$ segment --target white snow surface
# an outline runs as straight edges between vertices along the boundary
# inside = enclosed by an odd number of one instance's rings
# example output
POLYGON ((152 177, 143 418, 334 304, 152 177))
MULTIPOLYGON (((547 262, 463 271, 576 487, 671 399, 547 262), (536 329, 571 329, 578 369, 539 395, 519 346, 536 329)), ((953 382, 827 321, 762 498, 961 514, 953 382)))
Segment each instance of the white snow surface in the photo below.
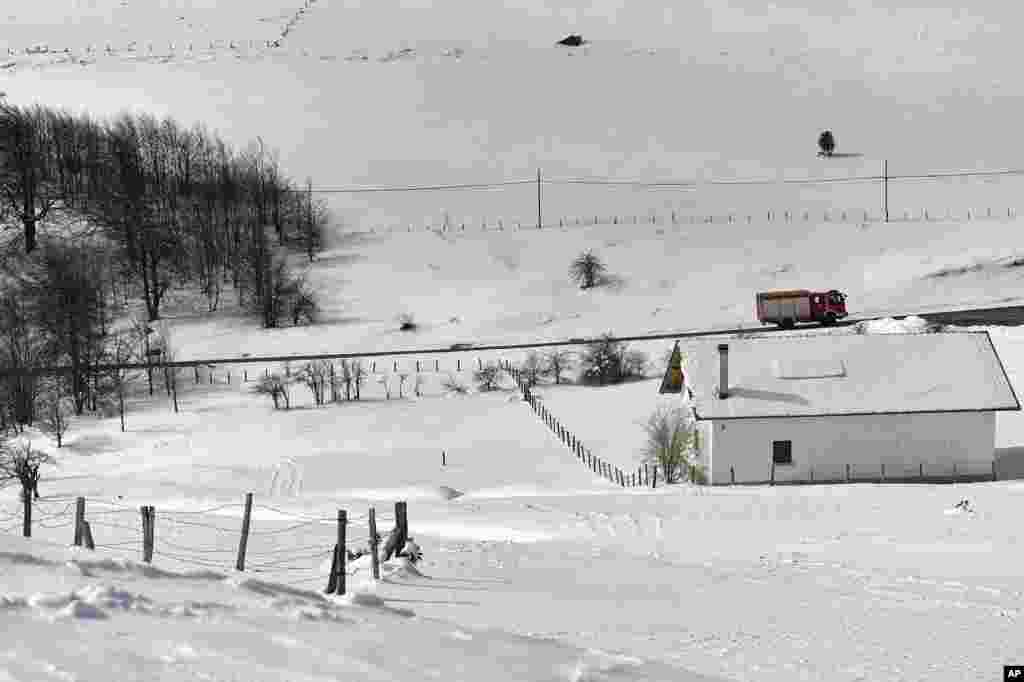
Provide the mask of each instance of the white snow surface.
POLYGON ((728 343, 728 398, 717 398, 720 379, 719 341, 690 344, 684 368, 688 385, 692 388, 695 407, 701 418, 726 419, 740 417, 799 416, 885 412, 931 412, 973 410, 1016 410, 1020 407, 989 337, 984 333, 893 334, 890 327, 880 334, 817 335, 809 338, 767 338, 734 340, 728 343))
MULTIPOLYGON (((60 451, 36 431, 25 435, 56 456, 43 478, 31 540, 20 538, 21 504, 10 487, 0 494, 0 680, 697 680, 995 680, 1003 664, 1023 661, 1024 551, 1019 522, 1024 485, 1012 479, 980 484, 624 490, 590 474, 512 392, 446 394, 441 384, 449 375, 469 385, 478 362, 525 355, 467 352, 375 360, 393 395, 371 380, 362 401, 314 408, 301 387, 293 387, 294 410, 278 411, 237 382, 266 368, 217 366, 215 384, 183 382, 179 415, 161 393, 131 395, 126 434, 115 418, 76 418, 60 451), (340 508, 348 511, 348 549, 366 548, 370 505, 385 536, 398 500, 408 500, 410 530, 425 559, 387 561, 374 582, 367 555, 350 562, 344 598, 324 595, 340 508), (96 551, 69 548, 76 496, 84 496, 96 551), (141 563, 140 504, 157 508, 153 564, 141 563), (256 496, 244 573, 235 570, 245 492, 256 496), (423 397, 399 396, 397 373, 412 371, 424 367, 423 397)), ((1019 152, 1007 139, 1024 112, 1015 5, 985 1, 966 7, 910 7, 891 2, 770 6, 717 2, 665 8, 639 2, 554 7, 540 2, 186 2, 98 0, 85 3, 14 3, 0 20, 0 88, 14 104, 40 102, 105 116, 129 109, 203 122, 239 146, 263 136, 289 174, 327 188, 529 180, 540 167, 546 179, 770 179, 877 175, 885 158, 890 174, 1018 166, 1019 152), (844 157, 815 158, 814 137, 825 126, 835 131, 844 157), (572 31, 594 41, 587 48, 558 50, 551 43, 572 31)), ((339 218, 327 250, 308 269, 324 308, 320 326, 262 331, 227 300, 216 314, 197 313, 193 292, 173 292, 166 309, 182 359, 289 353, 338 352, 742 326, 756 334, 752 294, 770 288, 840 288, 856 318, 1021 302, 1019 176, 889 182, 890 224, 881 223, 878 182, 661 187, 544 184, 544 230, 535 230, 536 187, 528 183, 494 190, 326 195, 339 218), (568 262, 586 247, 596 249, 614 277, 583 293, 564 276, 568 262), (394 319, 414 312, 420 329, 400 333, 394 319)), ((540 386, 539 398, 593 453, 631 473, 641 464, 642 425, 663 397, 654 378, 616 387, 540 386)), ((996 464, 1002 474, 1024 477, 1024 418, 998 414, 996 464)), ((1024 335, 1018 329, 989 329, 1014 387, 1024 386, 1024 335)), ((919 317, 861 323, 864 334, 928 331, 919 317)), ((634 344, 659 360, 672 342, 634 344)), ((786 335, 852 334, 849 328, 786 335)))

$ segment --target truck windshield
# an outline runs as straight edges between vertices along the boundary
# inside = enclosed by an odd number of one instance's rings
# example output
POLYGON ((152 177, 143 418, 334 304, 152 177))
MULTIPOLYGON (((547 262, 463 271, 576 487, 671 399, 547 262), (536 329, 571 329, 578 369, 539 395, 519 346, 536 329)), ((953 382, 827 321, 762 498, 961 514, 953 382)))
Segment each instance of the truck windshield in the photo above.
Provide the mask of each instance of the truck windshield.
POLYGON ((837 305, 841 305, 843 302, 845 297, 841 293, 837 292, 832 292, 829 296, 829 300, 831 304, 837 305))

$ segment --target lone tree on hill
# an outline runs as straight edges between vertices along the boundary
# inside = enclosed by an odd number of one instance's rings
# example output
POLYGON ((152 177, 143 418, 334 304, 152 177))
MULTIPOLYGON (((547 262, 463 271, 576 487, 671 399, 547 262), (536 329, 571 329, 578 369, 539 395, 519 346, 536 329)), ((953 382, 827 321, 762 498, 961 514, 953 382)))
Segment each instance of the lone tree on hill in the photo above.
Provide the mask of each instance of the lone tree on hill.
POLYGON ((572 263, 569 270, 570 278, 579 285, 581 289, 586 289, 594 287, 600 276, 606 272, 607 268, 600 258, 589 249, 580 254, 572 263))
POLYGON ((818 144, 821 150, 821 154, 827 157, 832 157, 836 144, 833 134, 830 130, 825 130, 820 135, 818 139, 818 144))

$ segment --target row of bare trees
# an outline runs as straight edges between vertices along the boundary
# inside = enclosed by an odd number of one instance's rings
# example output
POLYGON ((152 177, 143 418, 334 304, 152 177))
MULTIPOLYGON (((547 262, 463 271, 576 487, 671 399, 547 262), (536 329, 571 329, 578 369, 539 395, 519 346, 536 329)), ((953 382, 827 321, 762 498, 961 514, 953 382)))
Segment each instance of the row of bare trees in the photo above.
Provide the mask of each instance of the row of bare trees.
MULTIPOLYGON (((201 291, 209 311, 216 311, 226 287, 233 287, 238 303, 259 316, 264 327, 313 322, 318 307, 312 291, 287 258, 297 250, 311 262, 320 248, 329 213, 323 203, 313 199, 310 184, 299 188, 284 175, 274 154, 265 151, 262 139, 239 152, 199 125, 188 130, 174 121, 141 114, 124 114, 108 122, 41 106, 15 106, 0 98, 0 235, 3 249, 0 262, 0 434, 34 425, 52 430, 59 445, 70 416, 118 407, 123 419, 125 386, 136 374, 123 369, 99 371, 100 365, 145 361, 159 350, 164 361, 173 359, 168 330, 159 321, 167 295, 177 288, 201 291), (123 325, 133 301, 144 311, 143 319, 123 325), (69 369, 61 375, 39 371, 56 364, 69 369)), ((173 374, 164 384, 176 399, 173 374)))
POLYGON ((312 295, 284 264, 282 246, 303 251, 311 262, 321 245, 328 212, 324 203, 313 199, 310 183, 301 188, 284 176, 276 155, 265 150, 262 139, 239 152, 200 125, 187 129, 171 119, 127 113, 107 122, 42 106, 20 107, 0 100, 0 221, 7 227, 19 227, 27 254, 38 249, 41 228, 84 220, 116 247, 118 259, 106 275, 134 285, 151 321, 159 318, 163 301, 172 288, 194 283, 202 290, 211 311, 218 307, 224 285, 230 282, 239 300, 260 314, 264 326, 275 327, 286 317, 301 318, 311 311, 312 295), (305 298, 296 316, 291 307, 295 298, 305 298))

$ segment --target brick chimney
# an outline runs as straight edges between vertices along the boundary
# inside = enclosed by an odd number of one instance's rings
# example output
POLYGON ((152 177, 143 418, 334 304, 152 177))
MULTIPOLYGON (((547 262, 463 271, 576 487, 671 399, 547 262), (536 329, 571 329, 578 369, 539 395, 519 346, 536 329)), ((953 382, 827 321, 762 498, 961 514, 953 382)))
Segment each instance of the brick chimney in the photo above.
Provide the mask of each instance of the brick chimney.
POLYGON ((720 367, 718 389, 718 397, 721 399, 728 397, 728 353, 729 349, 727 344, 718 344, 719 362, 720 367))

